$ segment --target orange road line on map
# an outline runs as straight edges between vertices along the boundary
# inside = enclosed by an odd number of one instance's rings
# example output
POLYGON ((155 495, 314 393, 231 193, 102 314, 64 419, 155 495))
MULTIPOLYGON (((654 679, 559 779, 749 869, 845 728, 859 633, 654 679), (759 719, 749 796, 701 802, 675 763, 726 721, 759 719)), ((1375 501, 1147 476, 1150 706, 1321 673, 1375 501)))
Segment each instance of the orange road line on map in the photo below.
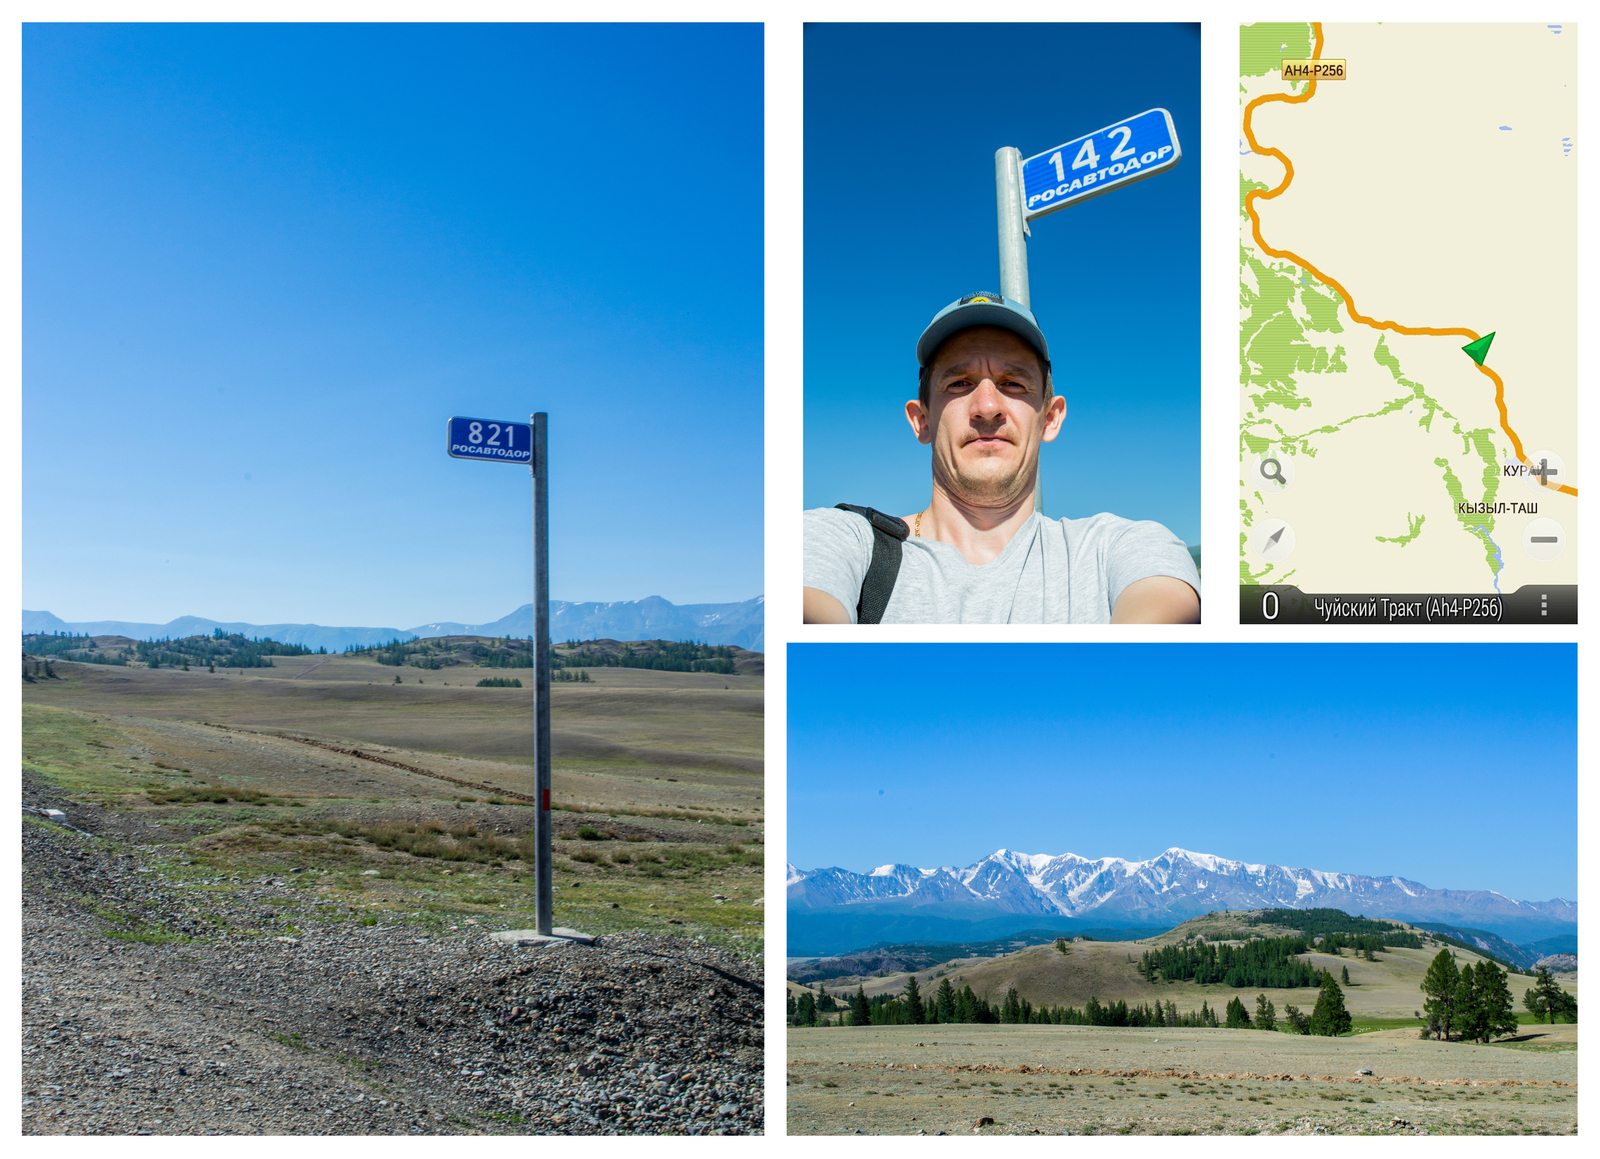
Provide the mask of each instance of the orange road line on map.
MULTIPOLYGON (((1315 96, 1317 82, 1313 75, 1302 94, 1266 94, 1250 102, 1244 110, 1243 131, 1253 152, 1276 158, 1285 168, 1284 180, 1272 190, 1251 190, 1245 197, 1245 209, 1251 220, 1253 236, 1259 248, 1269 255, 1299 265, 1339 293, 1352 320, 1373 328, 1414 336, 1463 336, 1474 342, 1483 335, 1464 327, 1410 327, 1391 321, 1379 321, 1359 313, 1348 290, 1340 283, 1294 252, 1271 247, 1263 239, 1255 201, 1275 199, 1288 189, 1294 177, 1294 168, 1288 156, 1276 148, 1264 147, 1257 141, 1252 128, 1252 115, 1259 106, 1269 103, 1301 104, 1315 96)), ((1502 429, 1510 440, 1518 459, 1529 466, 1519 435, 1510 426, 1502 378, 1488 365, 1477 364, 1477 369, 1495 384, 1495 401, 1502 429)), ((1312 59, 1320 59, 1324 44, 1322 24, 1316 21, 1313 25, 1315 37, 1312 59)), ((1552 489, 1577 497, 1577 488, 1560 484, 1552 489)))

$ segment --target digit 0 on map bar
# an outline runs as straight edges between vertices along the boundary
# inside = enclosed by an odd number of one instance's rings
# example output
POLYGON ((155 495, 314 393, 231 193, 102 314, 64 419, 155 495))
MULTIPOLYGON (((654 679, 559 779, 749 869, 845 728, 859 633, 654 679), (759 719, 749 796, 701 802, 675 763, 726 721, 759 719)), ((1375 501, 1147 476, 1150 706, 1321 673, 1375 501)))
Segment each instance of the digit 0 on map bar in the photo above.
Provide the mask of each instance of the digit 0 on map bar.
POLYGON ((1281 64, 1281 76, 1284 81, 1302 81, 1314 79, 1323 81, 1342 80, 1346 78, 1346 59, 1282 59, 1281 64))
POLYGON ((1577 624, 1577 585, 1526 585, 1507 595, 1475 593, 1306 593, 1291 585, 1242 585, 1240 589, 1240 624, 1449 624, 1472 623, 1523 624, 1577 624))

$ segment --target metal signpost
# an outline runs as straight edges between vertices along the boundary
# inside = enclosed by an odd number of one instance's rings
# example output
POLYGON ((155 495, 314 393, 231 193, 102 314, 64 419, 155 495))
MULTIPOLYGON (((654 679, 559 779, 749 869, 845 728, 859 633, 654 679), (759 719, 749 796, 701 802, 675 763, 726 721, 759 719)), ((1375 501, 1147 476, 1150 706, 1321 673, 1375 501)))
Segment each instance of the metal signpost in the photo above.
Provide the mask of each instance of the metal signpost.
POLYGON ((535 832, 536 934, 547 938, 553 936, 552 833, 550 810, 551 775, 548 560, 548 502, 547 413, 532 414, 530 424, 456 417, 447 423, 447 453, 452 457, 491 462, 528 464, 532 478, 533 496, 534 627, 532 644, 534 653, 536 794, 535 832))
POLYGON ((1169 111, 1157 107, 1023 160, 1015 147, 1002 147, 995 155, 997 206, 1002 295, 1029 307, 1026 243, 1030 221, 1172 168, 1181 158, 1181 148, 1169 111))
MULTIPOLYGON (((1181 148, 1169 111, 1157 107, 1023 160, 1017 148, 1004 146, 995 153, 995 170, 1001 295, 1031 310, 1025 238, 1031 236, 1030 221, 1169 169, 1181 160, 1181 148)), ((1042 510, 1042 486, 1035 486, 1034 510, 1042 510)))

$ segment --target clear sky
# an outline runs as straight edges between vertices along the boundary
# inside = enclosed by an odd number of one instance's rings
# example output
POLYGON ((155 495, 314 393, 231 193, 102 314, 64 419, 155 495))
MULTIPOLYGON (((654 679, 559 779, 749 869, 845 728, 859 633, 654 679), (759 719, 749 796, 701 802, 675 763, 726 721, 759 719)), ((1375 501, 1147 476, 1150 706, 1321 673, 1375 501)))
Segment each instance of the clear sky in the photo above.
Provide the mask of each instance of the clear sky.
POLYGON ((125 25, 26 25, 23 37, 23 605, 74 620, 110 618, 161 622, 184 613, 226 620, 408 626, 433 620, 489 621, 531 600, 530 482, 525 468, 448 460, 443 429, 451 414, 522 420, 537 409, 550 412, 552 597, 615 601, 657 594, 677 603, 739 601, 763 593, 763 33, 759 25, 125 25))
POLYGON ((805 506, 852 502, 899 514, 923 509, 930 496, 929 451, 917 443, 903 415, 903 402, 916 395, 915 341, 937 310, 969 292, 999 290, 993 155, 1000 146, 1015 146, 1027 157, 1156 106, 1171 112, 1185 156, 1176 168, 1033 222, 1028 246, 1032 306, 1051 348, 1056 386, 1069 405, 1062 434, 1042 451, 1045 513, 1079 518, 1102 511, 1163 522, 1189 544, 1199 542, 1199 344, 1200 34, 1198 25, 1064 24, 808 25, 805 36, 805 506))
POLYGON ((805 869, 836 865, 859 872, 887 863, 966 866, 999 849, 1146 860, 1173 846, 1244 861, 1374 875, 1397 874, 1435 888, 1492 889, 1523 900, 1576 899, 1576 649, 1574 645, 1276 644, 789 645, 788 860, 805 869))

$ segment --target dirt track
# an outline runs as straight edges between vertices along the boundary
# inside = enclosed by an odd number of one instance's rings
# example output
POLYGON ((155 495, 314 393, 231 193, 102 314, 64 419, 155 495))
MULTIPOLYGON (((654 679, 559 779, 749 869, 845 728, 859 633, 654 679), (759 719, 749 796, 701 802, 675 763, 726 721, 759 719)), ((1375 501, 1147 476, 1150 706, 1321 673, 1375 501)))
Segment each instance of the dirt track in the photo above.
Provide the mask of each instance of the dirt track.
POLYGON ((1532 1030, 1522 1047, 1422 1042, 1411 1029, 1332 1039, 1248 1031, 1208 1030, 1145 1031, 1082 1027, 949 1025, 916 1027, 797 1029, 788 1030, 788 1129, 791 1134, 972 1134, 981 1117, 995 1121, 976 1130, 985 1134, 1456 1134, 1566 1134, 1576 1130, 1577 1113, 1576 1026, 1532 1030))

